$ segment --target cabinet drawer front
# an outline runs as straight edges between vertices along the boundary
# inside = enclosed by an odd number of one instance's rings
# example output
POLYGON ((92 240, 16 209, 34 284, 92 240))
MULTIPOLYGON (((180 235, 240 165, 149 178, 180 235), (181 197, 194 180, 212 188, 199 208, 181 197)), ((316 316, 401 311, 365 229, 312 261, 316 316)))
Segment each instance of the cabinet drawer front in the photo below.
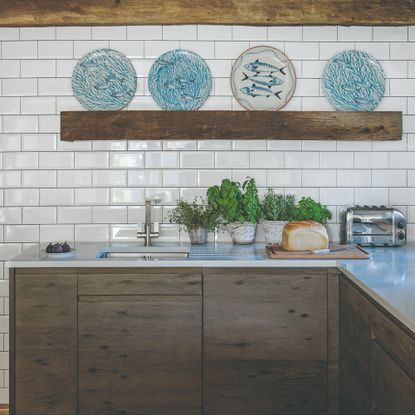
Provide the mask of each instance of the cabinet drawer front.
POLYGON ((144 270, 138 273, 119 273, 115 270, 111 273, 79 274, 78 284, 78 294, 81 295, 201 295, 201 272, 171 271, 171 273, 155 273, 144 270))

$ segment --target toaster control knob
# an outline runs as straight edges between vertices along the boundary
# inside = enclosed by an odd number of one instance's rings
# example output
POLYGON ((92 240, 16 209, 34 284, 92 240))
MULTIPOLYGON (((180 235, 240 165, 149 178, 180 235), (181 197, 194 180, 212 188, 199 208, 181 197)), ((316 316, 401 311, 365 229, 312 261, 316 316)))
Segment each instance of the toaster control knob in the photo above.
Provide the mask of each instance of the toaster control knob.
POLYGON ((400 229, 404 229, 405 227, 405 221, 401 220, 400 219, 397 223, 397 227, 400 229))
POLYGON ((405 234, 402 232, 398 232, 397 234, 397 238, 398 240, 403 241, 405 238, 405 234))

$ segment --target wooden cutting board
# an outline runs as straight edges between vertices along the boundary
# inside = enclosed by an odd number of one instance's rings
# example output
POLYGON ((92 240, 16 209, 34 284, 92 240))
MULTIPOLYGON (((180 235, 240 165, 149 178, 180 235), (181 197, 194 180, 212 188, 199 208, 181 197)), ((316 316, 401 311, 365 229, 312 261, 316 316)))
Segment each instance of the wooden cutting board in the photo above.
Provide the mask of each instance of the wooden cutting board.
POLYGON ((277 244, 267 245, 266 248, 268 254, 270 258, 275 259, 366 259, 370 257, 370 254, 363 249, 358 246, 352 245, 331 245, 330 248, 331 249, 345 248, 341 251, 331 252, 323 254, 318 254, 307 252, 295 251, 297 252, 290 251, 286 251, 282 249, 281 245, 277 244))

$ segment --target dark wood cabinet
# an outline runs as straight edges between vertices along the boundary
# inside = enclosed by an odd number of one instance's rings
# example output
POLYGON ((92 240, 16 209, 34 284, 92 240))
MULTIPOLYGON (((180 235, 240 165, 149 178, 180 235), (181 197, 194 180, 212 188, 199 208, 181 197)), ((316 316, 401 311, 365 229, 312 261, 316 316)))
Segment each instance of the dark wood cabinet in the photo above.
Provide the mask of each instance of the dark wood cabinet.
POLYGON ((366 294, 348 278, 340 278, 340 397, 341 415, 413 415, 415 411, 415 335, 366 294))
POLYGON ((146 272, 123 274, 88 274, 79 276, 79 302, 78 389, 79 415, 111 415, 115 414, 132 415, 202 415, 202 323, 201 272, 176 272, 165 273, 146 272))
POLYGON ((128 298, 97 298, 79 303, 79 415, 141 414, 164 415, 192 415, 201 414, 201 389, 202 385, 201 358, 201 302, 199 297, 175 296, 158 297, 154 296, 138 296, 132 299, 128 298))
POLYGON ((337 397, 338 345, 338 274, 337 270, 317 269, 228 268, 224 269, 160 268, 86 269, 12 269, 11 288, 11 415, 243 415, 336 415, 338 407, 337 397))
POLYGON ((77 397, 77 277, 76 273, 65 270, 22 269, 11 273, 10 283, 12 292, 10 312, 11 322, 11 379, 10 392, 11 414, 26 415, 77 415, 76 401, 77 397))
POLYGON ((340 415, 413 415, 415 411, 415 335, 349 278, 335 269, 232 268, 182 269, 145 268, 123 269, 21 269, 10 271, 10 415, 325 415, 337 415, 339 411, 338 397, 340 389, 340 415), (338 382, 340 366, 340 388, 338 382))
MULTIPOLYGON (((283 415, 322 415, 328 411, 328 276, 327 269, 226 269, 204 269, 204 326, 205 396, 206 414, 211 415, 253 415, 283 415)), ((331 413, 336 413, 334 405, 331 413)))

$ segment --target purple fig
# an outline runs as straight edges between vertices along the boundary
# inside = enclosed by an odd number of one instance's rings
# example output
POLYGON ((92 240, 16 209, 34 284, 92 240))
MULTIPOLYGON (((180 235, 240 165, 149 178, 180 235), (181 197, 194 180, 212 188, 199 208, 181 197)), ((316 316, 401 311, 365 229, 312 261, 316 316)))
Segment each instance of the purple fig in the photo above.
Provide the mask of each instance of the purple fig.
POLYGON ((53 243, 49 243, 47 247, 46 248, 46 253, 52 253, 54 252, 54 248, 52 244, 53 243))
POLYGON ((70 252, 71 250, 70 245, 65 241, 63 245, 62 246, 63 252, 70 252))
POLYGON ((58 243, 54 245, 53 250, 54 253, 61 253, 63 252, 63 248, 61 244, 58 243))

